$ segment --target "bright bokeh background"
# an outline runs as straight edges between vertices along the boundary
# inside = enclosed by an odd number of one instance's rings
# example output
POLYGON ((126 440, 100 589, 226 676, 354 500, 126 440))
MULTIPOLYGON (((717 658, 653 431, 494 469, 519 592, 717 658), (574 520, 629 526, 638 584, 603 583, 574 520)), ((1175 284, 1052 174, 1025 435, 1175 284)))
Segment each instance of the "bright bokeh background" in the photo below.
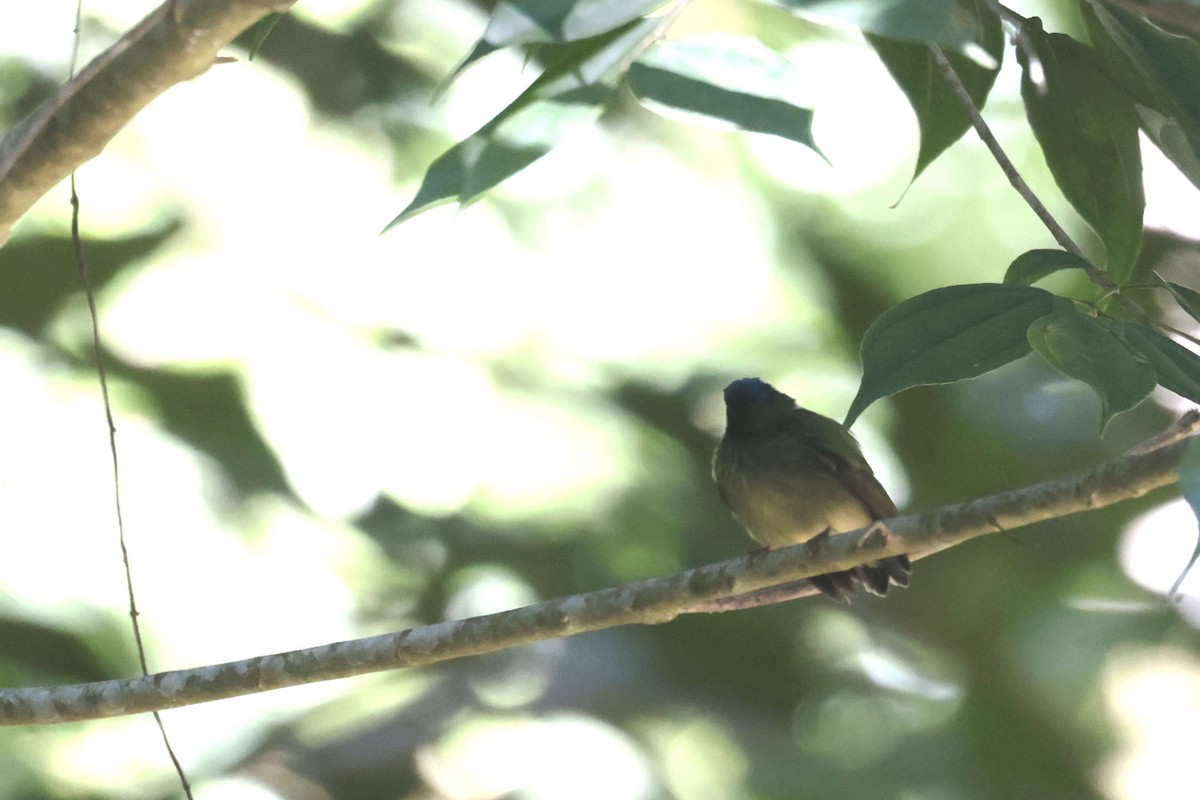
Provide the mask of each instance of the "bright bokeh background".
MULTIPOLYGON (((766 34, 811 80, 815 138, 829 163, 794 143, 665 122, 626 97, 604 119, 469 208, 441 207, 377 235, 412 196, 431 159, 485 122, 537 74, 518 54, 497 53, 465 73, 436 104, 428 98, 483 30, 485 11, 450 0, 301 2, 254 60, 221 65, 158 100, 78 175, 117 421, 127 539, 152 670, 212 663, 502 609, 685 568, 747 549, 708 480, 708 455, 723 425, 719 390, 732 378, 760 374, 813 409, 840 418, 857 388, 856 345, 870 319, 899 300, 948 283, 999 280, 1013 256, 1052 243, 974 139, 962 141, 908 189, 918 130, 903 97, 863 41, 753 6, 708 0, 689 5, 671 34, 766 34)), ((1159 797, 1190 779, 1185 747, 1200 707, 1196 580, 1177 606, 1163 598, 1196 541, 1195 519, 1169 494, 975 543, 918 564, 911 590, 841 608, 819 601, 592 635, 432 668, 287 690, 166 713, 173 740, 201 798, 498 798, 1159 797)), ((0 507, 7 546, 0 562, 0 672, 9 687, 81 682, 136 673, 113 511, 110 465, 86 311, 71 256, 66 189, 46 196, 0 253, 0 386, 0 507)), ((900 506, 921 510, 1061 474, 1113 455, 1164 424, 1170 414, 1148 402, 1097 440, 1098 402, 1029 359, 966 385, 915 390, 871 409, 855 431, 900 506)), ((139 718, 0 732, 0 797, 167 797, 178 791, 151 721, 139 718)), ((0 113, 11 124, 47 94, 68 69, 74 3, 57 0, 0 10, 0 113)), ((1196 192, 1147 144, 1148 264, 1187 284, 1197 265, 1196 192)), ((1005 66, 987 114, 1020 170, 1072 231, 1091 241, 1057 194, 1022 120, 1015 70, 1005 66)), ((84 56, 105 46, 149 8, 98 0, 85 3, 84 56)))

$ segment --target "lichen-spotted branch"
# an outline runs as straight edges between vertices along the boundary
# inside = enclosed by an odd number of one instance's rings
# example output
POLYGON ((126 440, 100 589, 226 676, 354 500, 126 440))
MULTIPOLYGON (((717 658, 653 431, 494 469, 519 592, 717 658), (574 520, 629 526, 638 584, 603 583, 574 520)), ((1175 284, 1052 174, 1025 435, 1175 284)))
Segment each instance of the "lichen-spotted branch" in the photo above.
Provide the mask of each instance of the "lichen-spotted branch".
POLYGON ((816 549, 803 545, 756 553, 665 577, 639 581, 479 617, 449 621, 394 633, 204 667, 83 685, 21 689, 0 689, 0 725, 59 723, 160 710, 296 685, 437 662, 495 651, 532 642, 629 624, 660 624, 693 610, 721 610, 705 604, 907 551, 918 559, 976 537, 1135 498, 1176 481, 1176 468, 1188 444, 1184 439, 1200 430, 1200 415, 1192 411, 1172 429, 1118 458, 1084 473, 888 522, 888 535, 867 529, 828 537, 816 549))

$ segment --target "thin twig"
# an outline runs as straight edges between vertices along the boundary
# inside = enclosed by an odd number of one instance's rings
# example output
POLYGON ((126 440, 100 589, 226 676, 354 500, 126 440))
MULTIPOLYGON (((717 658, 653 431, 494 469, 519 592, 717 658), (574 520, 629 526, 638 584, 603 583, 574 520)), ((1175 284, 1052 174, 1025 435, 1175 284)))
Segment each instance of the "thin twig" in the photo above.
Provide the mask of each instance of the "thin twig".
POLYGON ((1200 433, 1200 410, 1192 409, 1187 412, 1177 421, 1159 434, 1141 443, 1127 451, 1127 455, 1137 455, 1151 452, 1176 443, 1200 433))
POLYGON ((1113 297, 1134 319, 1152 325, 1157 325, 1142 308, 1127 297, 1105 272, 1095 267, 1048 210, 1024 180, 993 134, 952 66, 938 44, 932 42, 929 47, 940 72, 951 88, 979 137, 987 147, 1013 187, 1040 219, 1057 242, 1066 250, 1083 260, 1085 271, 1091 281, 1113 297))
MULTIPOLYGON (((119 545, 124 571, 130 620, 142 674, 150 675, 137 607, 132 571, 125 534, 121 497, 119 462, 115 426, 94 292, 91 282, 88 262, 80 233, 80 201, 77 189, 75 171, 70 176, 71 233, 78 275, 85 294, 90 316, 93 349, 107 427, 111 464, 113 495, 119 545)), ((156 709, 152 714, 167 753, 177 775, 186 798, 192 800, 193 796, 185 771, 173 748, 160 713, 156 709)), ((82 0, 77 0, 74 40, 70 64, 72 78, 79 50, 82 10, 82 0)))
MULTIPOLYGON (((948 83, 971 122, 978 136, 988 149, 1010 183, 1043 223, 1061 247, 1084 260, 1088 260, 1082 250, 1071 238, 1026 183, 1004 151, 986 123, 975 104, 939 45, 934 43, 929 46, 935 61, 943 77, 948 83)), ((1101 276, 1106 282, 1108 276, 1101 276)))

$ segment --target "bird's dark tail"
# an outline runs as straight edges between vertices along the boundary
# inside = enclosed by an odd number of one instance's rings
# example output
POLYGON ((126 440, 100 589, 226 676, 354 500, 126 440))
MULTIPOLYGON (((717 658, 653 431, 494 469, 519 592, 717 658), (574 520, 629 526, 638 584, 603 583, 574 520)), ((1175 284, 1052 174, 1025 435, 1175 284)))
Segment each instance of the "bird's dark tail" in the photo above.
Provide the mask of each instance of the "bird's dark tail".
POLYGON ((885 596, 890 585, 896 585, 904 588, 908 587, 911 570, 911 563, 907 555, 891 557, 855 568, 854 573, 862 582, 867 591, 878 596, 885 596))
POLYGON ((849 604, 860 582, 869 593, 879 596, 885 596, 891 584, 904 588, 908 587, 911 563, 907 555, 901 555, 862 565, 847 571, 831 573, 810 577, 809 582, 824 594, 837 602, 849 604))
POLYGON ((859 578, 854 571, 843 571, 814 576, 808 579, 810 583, 824 594, 834 600, 841 603, 850 604, 851 598, 856 590, 859 578))

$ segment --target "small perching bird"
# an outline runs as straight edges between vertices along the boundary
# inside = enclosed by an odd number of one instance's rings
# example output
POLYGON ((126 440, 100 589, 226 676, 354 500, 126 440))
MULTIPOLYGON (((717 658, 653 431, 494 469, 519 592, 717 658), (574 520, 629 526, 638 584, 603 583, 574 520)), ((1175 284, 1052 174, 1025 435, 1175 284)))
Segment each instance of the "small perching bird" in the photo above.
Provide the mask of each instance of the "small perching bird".
MULTIPOLYGON (((727 428, 713 458, 713 474, 722 498, 752 538, 768 549, 806 542, 823 535, 859 529, 897 515, 897 507, 874 476, 851 432, 834 420, 799 407, 793 399, 756 377, 733 381, 724 391, 727 428)), ((872 594, 885 595, 891 583, 906 588, 911 568, 909 557, 901 555, 865 564, 848 571, 810 577, 813 586, 835 600, 848 602, 859 581, 872 594)))

